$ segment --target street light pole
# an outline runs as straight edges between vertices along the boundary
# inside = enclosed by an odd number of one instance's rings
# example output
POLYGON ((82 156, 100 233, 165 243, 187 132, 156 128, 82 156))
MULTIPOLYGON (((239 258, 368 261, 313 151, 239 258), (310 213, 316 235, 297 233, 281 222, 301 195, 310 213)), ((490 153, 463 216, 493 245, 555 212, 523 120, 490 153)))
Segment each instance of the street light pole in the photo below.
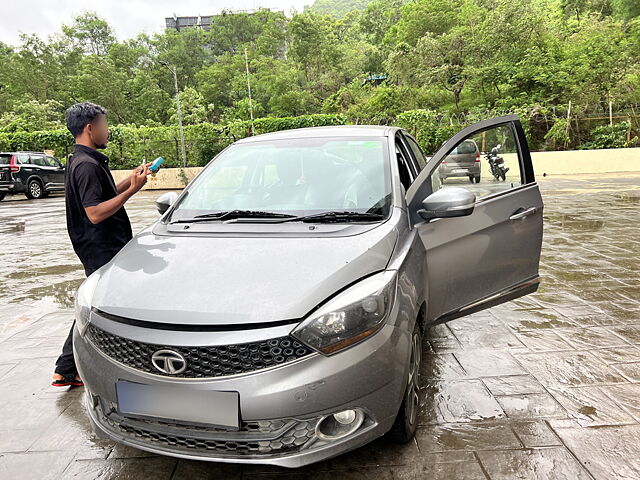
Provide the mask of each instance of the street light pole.
POLYGON ((182 122, 181 107, 179 97, 179 91, 176 70, 172 68, 165 62, 159 62, 164 66, 169 69, 172 73, 174 78, 174 82, 176 93, 176 99, 178 118, 180 137, 182 158, 183 168, 186 168, 186 153, 184 139, 183 127, 182 122))
POLYGON ((248 88, 248 94, 249 104, 250 116, 252 133, 253 135, 253 125, 254 121, 253 112, 252 100, 251 89, 250 76, 247 49, 245 47, 244 51, 246 71, 247 82, 248 88))

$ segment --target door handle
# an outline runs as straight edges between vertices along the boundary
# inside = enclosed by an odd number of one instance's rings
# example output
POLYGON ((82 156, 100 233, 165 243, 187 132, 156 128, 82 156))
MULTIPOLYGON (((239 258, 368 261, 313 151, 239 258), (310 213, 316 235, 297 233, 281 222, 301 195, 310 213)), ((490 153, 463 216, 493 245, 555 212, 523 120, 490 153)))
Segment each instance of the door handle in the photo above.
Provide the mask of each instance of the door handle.
POLYGON ((524 218, 538 211, 536 207, 531 207, 527 209, 519 209, 513 214, 508 218, 511 220, 516 220, 524 218))

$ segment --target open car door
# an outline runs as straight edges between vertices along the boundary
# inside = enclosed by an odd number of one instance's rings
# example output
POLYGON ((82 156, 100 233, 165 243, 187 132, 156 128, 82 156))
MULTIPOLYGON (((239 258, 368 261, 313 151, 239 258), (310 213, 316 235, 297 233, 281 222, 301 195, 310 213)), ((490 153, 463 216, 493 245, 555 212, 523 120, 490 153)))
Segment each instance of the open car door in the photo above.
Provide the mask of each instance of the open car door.
POLYGON ((517 116, 506 116, 483 121, 465 128, 448 140, 429 161, 408 190, 406 199, 412 222, 426 250, 426 276, 427 322, 447 321, 534 292, 540 283, 538 272, 543 230, 543 203, 538 186, 535 181, 531 157, 523 129, 517 116), (461 150, 475 158, 475 162, 458 162, 461 150), (471 153, 474 143, 477 151, 471 153))

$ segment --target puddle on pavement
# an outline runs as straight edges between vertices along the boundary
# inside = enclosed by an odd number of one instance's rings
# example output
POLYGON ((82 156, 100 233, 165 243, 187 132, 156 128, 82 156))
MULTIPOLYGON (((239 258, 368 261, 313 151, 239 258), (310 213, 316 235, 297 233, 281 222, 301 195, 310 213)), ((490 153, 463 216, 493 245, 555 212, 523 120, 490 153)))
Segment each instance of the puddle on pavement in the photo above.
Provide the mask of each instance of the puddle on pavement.
POLYGON ((47 298, 51 299, 62 308, 70 308, 74 306, 74 298, 76 290, 84 280, 84 275, 77 279, 36 287, 29 290, 23 295, 11 299, 11 303, 20 303, 32 300, 39 300, 47 298))
POLYGON ((564 230, 572 230, 582 232, 596 232, 602 230, 605 224, 604 220, 596 219, 590 219, 582 217, 578 215, 564 214, 556 214, 553 213, 545 215, 545 221, 552 225, 561 227, 564 230))
POLYGON ((462 423, 501 419, 505 417, 505 413, 495 399, 479 380, 448 380, 446 381, 433 381, 427 382, 423 389, 423 397, 418 420, 423 424, 434 423, 462 423))
POLYGON ((583 406, 579 408, 578 412, 585 416, 592 417, 596 415, 598 410, 594 407, 590 406, 583 406))
POLYGON ((623 194, 618 194, 614 197, 616 202, 618 203, 627 204, 636 204, 640 203, 640 194, 630 193, 621 193, 623 194))
POLYGON ((41 276, 52 275, 60 275, 74 272, 83 275, 84 271, 81 265, 77 264, 72 264, 70 265, 56 265, 52 266, 35 268, 27 270, 21 270, 7 274, 6 278, 19 280, 32 278, 35 275, 41 276))
POLYGON ((7 220, 0 223, 0 233, 24 232, 26 228, 26 223, 24 220, 20 221, 21 220, 7 220))

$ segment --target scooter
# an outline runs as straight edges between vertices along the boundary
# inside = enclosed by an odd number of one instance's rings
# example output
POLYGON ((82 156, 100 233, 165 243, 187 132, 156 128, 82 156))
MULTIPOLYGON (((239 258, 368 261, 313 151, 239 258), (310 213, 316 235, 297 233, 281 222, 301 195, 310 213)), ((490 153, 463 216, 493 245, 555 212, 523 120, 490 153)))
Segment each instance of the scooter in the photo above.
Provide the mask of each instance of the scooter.
POLYGON ((505 181, 506 179, 506 174, 509 169, 508 167, 505 167, 504 160, 499 154, 500 153, 501 143, 492 148, 490 152, 486 153, 486 158, 489 163, 491 172, 495 179, 505 181))

